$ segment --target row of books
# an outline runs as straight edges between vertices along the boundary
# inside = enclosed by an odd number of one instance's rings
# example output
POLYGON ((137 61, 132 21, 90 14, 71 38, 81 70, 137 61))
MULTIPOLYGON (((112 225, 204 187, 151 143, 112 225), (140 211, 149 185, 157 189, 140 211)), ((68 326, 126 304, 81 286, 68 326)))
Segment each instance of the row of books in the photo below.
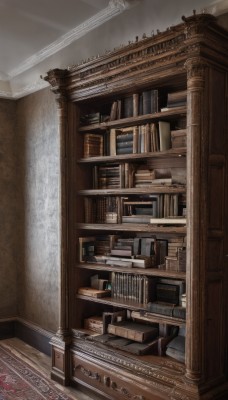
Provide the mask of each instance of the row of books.
POLYGON ((121 163, 106 163, 102 165, 95 165, 93 168, 93 188, 96 189, 128 188, 139 188, 158 185, 166 185, 179 184, 186 185, 186 169, 183 169, 180 174, 172 172, 169 168, 165 173, 163 168, 161 175, 159 170, 153 169, 149 169, 146 164, 140 165, 133 163, 123 162, 121 163))
MULTIPOLYGON (((165 314, 170 316, 174 316, 173 310, 174 306, 181 306, 182 295, 186 290, 185 280, 178 280, 163 278, 152 277, 136 274, 131 274, 119 272, 112 272, 111 287, 111 293, 112 297, 118 299, 126 301, 133 301, 137 303, 148 304, 148 311, 160 314, 165 314)), ((184 314, 182 310, 182 317, 184 314)), ((178 308, 179 313, 180 315, 180 310, 178 308)))
POLYGON ((186 218, 183 217, 183 212, 185 213, 186 206, 184 194, 166 194, 150 195, 128 196, 122 197, 120 196, 84 197, 84 209, 85 223, 133 223, 150 224, 150 223, 162 225, 163 224, 186 224, 186 218))
POLYGON ((175 148, 183 144, 187 133, 183 131, 181 136, 179 131, 171 131, 170 122, 164 121, 160 121, 157 123, 149 123, 142 125, 124 128, 113 128, 101 133, 84 133, 84 158, 99 156, 105 156, 109 155, 111 156, 129 154, 139 154, 143 153, 165 151, 171 148, 173 143, 175 148), (177 137, 181 137, 181 141, 178 142, 177 137))
POLYGON ((147 307, 148 312, 158 314, 185 319, 186 308, 183 307, 181 302, 182 296, 186 291, 186 285, 184 280, 161 278, 138 274, 131 274, 123 272, 117 272, 113 271, 111 274, 111 280, 100 279, 97 275, 91 277, 91 286, 83 287, 78 288, 78 294, 80 294, 91 297, 105 297, 110 296, 114 299, 141 304, 147 307))
POLYGON ((142 304, 146 304, 153 299, 155 299, 155 286, 156 278, 134 274, 123 273, 119 272, 112 272, 111 289, 111 294, 113 298, 122 300, 127 301, 133 301, 142 304))
POLYGON ((152 90, 147 90, 140 93, 134 93, 133 95, 120 99, 115 100, 111 105, 110 118, 111 121, 123 118, 135 117, 139 115, 142 115, 156 113, 158 112, 160 108, 161 96, 159 96, 159 91, 156 89, 150 89, 152 90))
POLYGON ((137 234, 135 237, 123 237, 116 235, 99 235, 95 236, 79 237, 79 261, 81 262, 100 263, 116 267, 114 266, 129 268, 148 268, 157 267, 164 269, 178 271, 185 271, 186 267, 186 249, 185 237, 164 239, 137 234), (167 259, 174 258, 178 258, 181 251, 185 253, 185 257, 183 256, 182 262, 179 261, 179 267, 171 268, 167 268, 167 259), (170 256, 170 246, 172 249, 172 256, 170 256))
POLYGON ((119 99, 113 101, 110 106, 109 111, 101 112, 93 111, 80 116, 80 125, 87 125, 98 124, 104 122, 118 120, 124 118, 136 117, 139 115, 144 115, 156 113, 160 111, 165 111, 171 108, 185 106, 187 102, 187 91, 185 90, 171 92, 167 94, 163 94, 157 89, 152 89, 141 92, 143 93, 133 93, 132 95, 119 99))
POLYGON ((110 114, 110 120, 117 120, 123 118, 136 117, 139 115, 143 115, 156 113, 160 111, 164 111, 171 108, 177 107, 186 106, 187 100, 187 90, 176 91, 165 94, 157 89, 152 89, 141 92, 143 93, 134 93, 133 95, 126 97, 122 99, 115 100, 112 104, 110 114))

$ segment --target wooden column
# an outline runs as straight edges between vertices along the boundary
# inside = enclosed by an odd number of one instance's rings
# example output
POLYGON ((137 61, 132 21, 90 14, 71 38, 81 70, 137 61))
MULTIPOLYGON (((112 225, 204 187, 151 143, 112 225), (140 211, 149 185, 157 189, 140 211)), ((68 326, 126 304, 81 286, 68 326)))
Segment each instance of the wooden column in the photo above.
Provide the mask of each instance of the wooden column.
POLYGON ((68 158, 69 148, 69 142, 67 125, 68 115, 68 106, 65 89, 65 82, 64 80, 66 71, 57 69, 50 72, 45 79, 51 84, 53 93, 55 93, 58 106, 59 132, 60 160, 60 179, 59 198, 60 220, 60 246, 61 250, 60 259, 60 272, 59 277, 60 287, 58 311, 59 317, 59 325, 56 334, 51 340, 52 350, 52 378, 64 385, 69 384, 69 346, 71 342, 71 336, 69 330, 69 316, 68 312, 69 308, 69 287, 68 283, 69 271, 69 242, 68 244, 69 236, 68 219, 69 207, 68 185, 69 177, 69 162, 68 158))
POLYGON ((202 139, 204 135, 203 131, 204 127, 202 115, 203 111, 204 89, 205 79, 204 75, 205 67, 200 57, 193 57, 186 61, 188 94, 187 103, 187 146, 188 150, 187 157, 187 175, 189 180, 188 184, 187 199, 187 219, 192 222, 187 224, 187 245, 188 251, 186 279, 187 279, 187 296, 188 302, 187 306, 186 343, 186 377, 192 381, 196 382, 202 380, 203 368, 202 363, 203 345, 204 295, 204 278, 203 235, 203 229, 202 224, 204 220, 204 210, 205 204, 201 204, 204 197, 202 193, 202 178, 203 174, 202 155, 202 139))

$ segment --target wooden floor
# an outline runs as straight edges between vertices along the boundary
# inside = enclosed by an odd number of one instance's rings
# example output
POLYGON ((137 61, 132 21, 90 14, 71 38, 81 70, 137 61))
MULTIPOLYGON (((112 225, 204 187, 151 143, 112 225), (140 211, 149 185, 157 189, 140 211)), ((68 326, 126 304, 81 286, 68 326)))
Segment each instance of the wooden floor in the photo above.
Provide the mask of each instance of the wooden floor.
MULTIPOLYGON (((45 377, 50 376, 51 366, 51 358, 30 346, 19 339, 15 338, 11 338, 9 339, 1 340, 1 344, 10 349, 14 354, 18 356, 29 364, 34 368, 41 372, 45 377)), ((77 400, 93 400, 95 399, 90 397, 78 390, 74 388, 64 387, 56 383, 54 384, 59 388, 74 399, 77 400)))

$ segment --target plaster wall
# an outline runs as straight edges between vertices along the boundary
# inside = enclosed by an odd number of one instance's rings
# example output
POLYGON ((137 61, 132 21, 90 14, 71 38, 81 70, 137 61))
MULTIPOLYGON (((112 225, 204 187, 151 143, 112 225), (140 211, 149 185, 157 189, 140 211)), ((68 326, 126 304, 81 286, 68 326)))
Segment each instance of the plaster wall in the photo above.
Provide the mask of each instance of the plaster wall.
POLYGON ((58 324, 58 303, 60 286, 59 271, 60 260, 59 255, 60 248, 59 243, 59 142, 57 124, 57 111, 54 97, 49 88, 18 100, 16 108, 16 134, 18 138, 19 146, 18 151, 20 175, 19 177, 21 194, 20 199, 20 242, 17 285, 18 289, 18 316, 43 328, 50 331, 56 331, 58 324))
POLYGON ((49 88, 16 101, 8 100, 0 100, 0 197, 0 291, 1 295, 0 308, 0 319, 18 316, 49 331, 57 331, 59 318, 58 308, 60 284, 59 271, 60 267, 59 222, 59 141, 57 123, 57 113, 55 99, 49 88))

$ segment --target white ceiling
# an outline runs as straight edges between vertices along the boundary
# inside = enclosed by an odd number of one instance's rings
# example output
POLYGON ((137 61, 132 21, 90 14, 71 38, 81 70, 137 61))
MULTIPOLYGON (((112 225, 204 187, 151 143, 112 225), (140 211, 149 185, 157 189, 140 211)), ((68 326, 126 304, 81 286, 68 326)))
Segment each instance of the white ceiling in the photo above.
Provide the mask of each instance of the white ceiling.
POLYGON ((77 63, 83 59, 97 55, 99 51, 112 50, 115 45, 127 44, 134 36, 145 32, 151 34, 152 30, 160 29, 181 22, 182 13, 189 16, 194 7, 198 13, 204 9, 216 15, 228 12, 228 0, 171 0, 113 0, 0 0, 0 97, 7 98, 19 98, 44 87, 47 83, 40 79, 40 75, 44 75, 51 68, 64 68, 73 63, 77 63))

